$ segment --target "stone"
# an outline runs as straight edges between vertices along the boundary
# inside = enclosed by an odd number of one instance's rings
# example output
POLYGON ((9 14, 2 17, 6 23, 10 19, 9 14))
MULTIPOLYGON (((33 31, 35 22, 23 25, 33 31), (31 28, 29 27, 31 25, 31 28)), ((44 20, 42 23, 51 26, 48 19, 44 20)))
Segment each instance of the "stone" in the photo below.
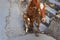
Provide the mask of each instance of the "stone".
POLYGON ((46 33, 54 37, 58 40, 59 39, 60 40, 60 19, 55 19, 53 20, 52 20, 50 25, 48 29, 47 28, 46 33))

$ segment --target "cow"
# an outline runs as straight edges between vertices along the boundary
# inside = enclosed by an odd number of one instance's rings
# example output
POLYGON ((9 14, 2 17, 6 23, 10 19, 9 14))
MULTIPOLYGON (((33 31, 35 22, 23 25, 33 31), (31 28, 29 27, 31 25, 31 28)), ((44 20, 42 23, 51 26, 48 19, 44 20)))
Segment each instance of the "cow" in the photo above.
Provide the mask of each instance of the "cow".
POLYGON ((39 28, 40 24, 41 21, 45 22, 45 3, 40 3, 39 0, 31 0, 28 5, 26 11, 27 12, 23 14, 23 16, 25 24, 25 30, 26 34, 28 31, 33 32, 34 25, 33 24, 35 20, 36 22, 36 27, 37 29, 35 31, 35 35, 38 36, 39 36, 40 30, 39 28))

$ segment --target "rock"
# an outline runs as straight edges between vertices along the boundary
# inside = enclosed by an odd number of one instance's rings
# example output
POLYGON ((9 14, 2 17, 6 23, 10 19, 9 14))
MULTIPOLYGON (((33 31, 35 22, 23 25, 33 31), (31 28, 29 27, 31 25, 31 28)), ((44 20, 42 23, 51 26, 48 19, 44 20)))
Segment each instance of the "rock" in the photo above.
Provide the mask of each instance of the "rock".
POLYGON ((34 34, 28 34, 24 36, 19 36, 8 38, 11 40, 57 40, 52 37, 44 34, 40 34, 40 36, 38 37, 34 36, 34 34))
POLYGON ((60 40, 60 19, 56 19, 52 20, 52 21, 49 27, 46 31, 46 33, 54 37, 58 40, 60 40))

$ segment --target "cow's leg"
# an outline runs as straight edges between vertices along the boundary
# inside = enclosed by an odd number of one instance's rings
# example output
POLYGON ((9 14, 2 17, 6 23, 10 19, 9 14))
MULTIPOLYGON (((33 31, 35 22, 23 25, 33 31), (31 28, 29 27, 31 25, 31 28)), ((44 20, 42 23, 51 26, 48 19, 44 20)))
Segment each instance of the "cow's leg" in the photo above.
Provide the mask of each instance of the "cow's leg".
POLYGON ((32 19, 31 18, 30 27, 29 29, 31 30, 29 30, 32 34, 33 30, 33 24, 34 20, 32 19))
POLYGON ((40 19, 38 17, 36 20, 36 24, 37 30, 36 28, 35 35, 38 36, 39 36, 40 30, 39 28, 40 24, 40 19))
POLYGON ((27 34, 28 30, 28 26, 29 25, 25 24, 26 29, 25 31, 27 34))
POLYGON ((39 16, 36 21, 36 25, 38 33, 40 31, 39 27, 40 25, 40 21, 39 16))
POLYGON ((25 31, 27 34, 28 30, 28 19, 27 15, 23 15, 24 20, 25 24, 25 31))
POLYGON ((26 32, 30 31, 29 30, 30 22, 30 18, 27 18, 26 21, 25 25, 26 23, 26 32))

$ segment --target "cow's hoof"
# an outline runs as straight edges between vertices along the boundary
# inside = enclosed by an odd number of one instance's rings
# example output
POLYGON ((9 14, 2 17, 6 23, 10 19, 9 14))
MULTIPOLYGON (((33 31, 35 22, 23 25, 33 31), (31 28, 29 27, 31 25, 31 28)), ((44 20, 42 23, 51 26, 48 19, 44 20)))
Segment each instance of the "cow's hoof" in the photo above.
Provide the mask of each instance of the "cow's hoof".
POLYGON ((31 33, 33 33, 33 28, 29 28, 28 32, 31 33))
POLYGON ((29 32, 32 33, 33 33, 33 29, 30 29, 29 32))
POLYGON ((39 37, 39 32, 37 31, 35 31, 35 36, 38 37, 39 37))
POLYGON ((39 37, 39 33, 35 33, 35 36, 38 37, 39 37))

